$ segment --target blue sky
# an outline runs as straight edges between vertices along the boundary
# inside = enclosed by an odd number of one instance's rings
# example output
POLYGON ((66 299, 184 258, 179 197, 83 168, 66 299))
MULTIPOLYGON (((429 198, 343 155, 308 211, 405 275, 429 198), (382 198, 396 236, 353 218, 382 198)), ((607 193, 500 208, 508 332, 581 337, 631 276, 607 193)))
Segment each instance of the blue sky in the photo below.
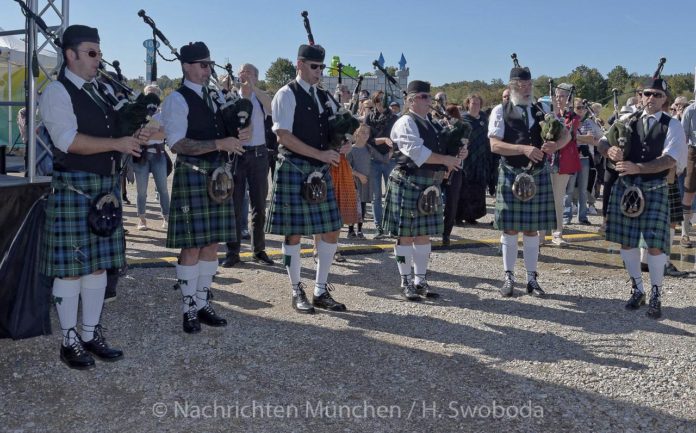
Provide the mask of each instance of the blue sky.
MULTIPOLYGON (((151 31, 136 14, 143 8, 176 48, 190 41, 203 40, 210 46, 213 59, 221 63, 229 61, 237 68, 241 63, 250 62, 260 68, 262 77, 271 63, 279 57, 294 59, 298 44, 307 42, 300 12, 307 9, 316 42, 327 48, 327 56, 339 55, 343 63, 355 65, 361 72, 372 71, 371 63, 383 52, 387 65, 396 65, 403 51, 410 68, 410 78, 428 80, 437 85, 464 80, 506 78, 511 65, 510 54, 516 52, 522 64, 530 67, 534 76, 543 74, 557 76, 567 73, 580 64, 598 68, 604 76, 619 63, 632 72, 651 75, 662 55, 668 59, 663 73, 693 72, 696 61, 690 42, 696 16, 696 2, 684 0, 614 2, 593 0, 570 2, 552 1, 456 0, 421 2, 406 0, 400 1, 356 0, 339 2, 328 0, 256 0, 243 2, 231 0, 118 0, 71 0, 70 5, 70 23, 96 26, 100 32, 105 60, 120 60, 124 74, 130 78, 145 74, 143 40, 151 36, 151 31)), ((15 29, 23 27, 23 19, 14 0, 0 0, 0 28, 15 29)), ((158 75, 181 76, 178 64, 158 61, 158 75)), ((48 25, 57 24, 49 18, 48 25)))

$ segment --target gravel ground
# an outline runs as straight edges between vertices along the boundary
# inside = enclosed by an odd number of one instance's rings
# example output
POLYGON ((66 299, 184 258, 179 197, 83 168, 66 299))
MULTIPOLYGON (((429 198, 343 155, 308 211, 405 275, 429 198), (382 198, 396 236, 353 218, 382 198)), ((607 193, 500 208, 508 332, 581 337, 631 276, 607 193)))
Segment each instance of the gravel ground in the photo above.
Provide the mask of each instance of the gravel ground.
MULTIPOLYGON (((645 318, 645 309, 628 313, 622 308, 630 289, 615 247, 594 236, 600 219, 592 217, 593 226, 570 226, 571 245, 566 248, 542 247, 539 282, 551 295, 544 301, 524 295, 522 258, 518 259, 516 297, 504 300, 498 294, 503 266, 493 243, 500 235, 485 224, 455 228, 455 248, 434 250, 431 259, 429 281, 443 297, 433 302, 409 303, 399 299, 397 269, 390 251, 365 254, 350 249, 347 263, 334 265, 330 279, 336 286, 334 297, 348 306, 348 312, 296 315, 291 308, 289 286, 284 269, 247 262, 233 269, 221 269, 215 283, 215 308, 230 321, 226 328, 204 328, 201 334, 188 335, 181 332, 180 295, 173 290, 174 268, 152 258, 174 258, 175 252, 164 249, 164 232, 158 227, 142 233, 135 229, 134 207, 127 206, 129 273, 119 283, 117 299, 105 306, 103 318, 109 342, 125 350, 125 360, 111 364, 98 362, 97 368, 86 372, 69 370, 58 359, 59 338, 56 334, 19 341, 0 340, 0 430, 10 432, 126 431, 131 432, 174 431, 319 432, 452 432, 456 431, 575 432, 696 432, 696 387, 694 337, 696 330, 696 279, 666 278, 662 321, 645 318)), ((693 256, 676 246, 672 257, 679 269, 693 269, 693 256)), ((303 259, 303 280, 312 281, 314 264, 310 256, 303 259)), ((354 246, 387 244, 391 241, 341 241, 354 246)), ((280 239, 272 236, 268 243, 272 254, 280 245, 280 239)), ((156 203, 147 203, 154 219, 156 203)), ((60 329, 53 312, 53 330, 60 329)))

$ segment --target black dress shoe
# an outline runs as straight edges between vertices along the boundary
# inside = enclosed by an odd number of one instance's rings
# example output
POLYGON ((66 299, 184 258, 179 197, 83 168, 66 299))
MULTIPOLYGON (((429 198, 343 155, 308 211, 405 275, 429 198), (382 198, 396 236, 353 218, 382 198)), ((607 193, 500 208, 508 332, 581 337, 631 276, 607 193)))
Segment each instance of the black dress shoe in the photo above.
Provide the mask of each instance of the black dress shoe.
POLYGON ((420 301, 421 297, 416 293, 416 289, 412 282, 410 282, 404 286, 402 286, 401 291, 401 293, 404 298, 409 301, 420 301))
POLYGON ((423 281, 423 282, 415 285, 415 292, 420 296, 427 298, 434 299, 439 298, 439 294, 432 291, 431 292, 431 288, 427 282, 428 281, 423 281))
POLYGON ((74 343, 68 346, 61 345, 60 354, 60 359, 70 368, 82 370, 90 369, 95 367, 95 361, 93 357, 85 351, 79 335, 72 327, 68 332, 68 338, 70 338, 71 333, 73 333, 74 343))
POLYGON ((542 298, 546 296, 546 294, 544 290, 540 287, 536 279, 536 272, 535 274, 535 278, 531 280, 527 283, 526 289, 528 294, 534 296, 542 298))
POLYGON ((650 299, 647 312, 646 311, 646 316, 650 318, 657 319, 661 317, 661 301, 660 297, 659 290, 657 286, 653 286, 651 293, 650 299))
POLYGON ((303 283, 299 283, 294 294, 292 298, 292 306, 298 313, 307 314, 314 314, 315 311, 313 306, 309 302, 304 291, 304 287, 305 287, 303 283))
POLYGON ((682 277, 688 274, 688 273, 683 271, 679 271, 672 263, 668 261, 665 266, 664 275, 672 277, 682 277))
POLYGON ((209 304, 204 307, 198 311, 198 321, 203 324, 213 327, 223 327, 227 325, 227 321, 223 318, 215 313, 212 307, 209 304))
POLYGON ((259 252, 254 254, 254 260, 255 262, 259 262, 270 266, 274 265, 274 261, 269 257, 265 251, 261 251, 259 252))
POLYGON ((226 257, 221 266, 224 268, 229 268, 233 267, 241 262, 240 258, 238 254, 234 254, 226 257))
POLYGON ((332 311, 336 311, 341 312, 347 310, 345 305, 334 300, 330 294, 328 290, 318 296, 314 296, 312 303, 314 307, 332 311))
POLYGON ((199 333, 201 330, 201 326, 199 321, 197 312, 194 308, 183 314, 183 331, 190 334, 199 333))
POLYGON ((123 358, 123 351, 119 349, 115 349, 108 346, 103 336, 103 329, 101 325, 95 325, 94 338, 91 340, 83 343, 84 349, 85 349, 103 361, 112 362, 119 360, 123 358))
POLYGON ((645 292, 639 291, 634 287, 632 290, 631 297, 625 305, 625 309, 630 310, 636 310, 640 308, 640 306, 645 304, 645 292))
POLYGON ((505 280, 503 285, 500 289, 500 294, 504 297, 511 297, 513 296, 514 286, 514 281, 512 277, 512 272, 510 271, 506 271, 505 274, 505 280))
POLYGON ((450 244, 450 236, 448 235, 443 235, 442 238, 442 246, 449 246, 450 244))

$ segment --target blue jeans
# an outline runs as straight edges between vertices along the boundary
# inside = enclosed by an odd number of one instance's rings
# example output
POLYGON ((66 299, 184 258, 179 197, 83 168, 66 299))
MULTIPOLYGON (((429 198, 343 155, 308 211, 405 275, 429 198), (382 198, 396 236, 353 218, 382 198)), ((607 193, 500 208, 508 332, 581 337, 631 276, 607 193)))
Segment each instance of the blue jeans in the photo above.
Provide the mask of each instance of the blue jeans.
POLYGON ((388 163, 384 163, 372 160, 369 178, 373 195, 373 214, 376 227, 380 230, 383 216, 382 191, 382 179, 387 184, 389 176, 396 164, 392 159, 388 163))
POLYGON ((578 193, 578 217, 579 221, 587 221, 587 186, 589 179, 590 163, 588 158, 580 158, 581 168, 579 172, 572 175, 569 179, 564 200, 564 212, 563 216, 566 221, 572 220, 573 213, 572 210, 572 200, 577 183, 578 193))
POLYGON ((144 216, 146 212, 146 205, 149 174, 152 173, 159 196, 159 201, 161 210, 163 217, 167 217, 169 213, 170 200, 168 191, 165 154, 148 153, 147 160, 141 163, 133 163, 133 168, 135 176, 137 193, 137 213, 144 216))

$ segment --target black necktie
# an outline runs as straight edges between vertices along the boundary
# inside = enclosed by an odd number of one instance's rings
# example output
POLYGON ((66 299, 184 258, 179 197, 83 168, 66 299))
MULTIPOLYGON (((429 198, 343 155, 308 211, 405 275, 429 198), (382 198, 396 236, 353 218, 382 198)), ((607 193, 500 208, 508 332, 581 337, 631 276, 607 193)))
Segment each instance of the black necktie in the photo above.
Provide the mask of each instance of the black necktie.
POLYGON ((309 91, 311 98, 313 102, 314 107, 317 108, 317 109, 318 114, 320 110, 319 109, 318 104, 316 98, 315 91, 313 86, 310 86, 309 91))
POLYGON ((99 106, 101 110, 105 113, 107 112, 107 106, 103 99, 99 96, 94 87, 94 84, 90 82, 86 82, 83 84, 83 88, 93 101, 99 106))
POLYGON ((209 110, 214 113, 215 112, 212 100, 211 99, 209 93, 208 88, 204 86, 202 89, 203 97, 205 103, 209 110))

